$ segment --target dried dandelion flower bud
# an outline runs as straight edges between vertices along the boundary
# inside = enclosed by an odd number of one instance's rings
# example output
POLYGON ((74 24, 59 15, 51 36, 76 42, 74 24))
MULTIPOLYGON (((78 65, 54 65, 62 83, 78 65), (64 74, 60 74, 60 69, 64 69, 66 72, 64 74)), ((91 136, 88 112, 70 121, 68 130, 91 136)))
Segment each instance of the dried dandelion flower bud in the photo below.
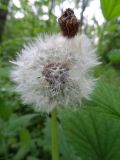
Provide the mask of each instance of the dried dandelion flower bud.
POLYGON ((63 34, 63 36, 70 38, 74 37, 77 33, 79 29, 80 22, 76 17, 74 14, 74 11, 72 9, 68 8, 58 20, 61 30, 63 34))

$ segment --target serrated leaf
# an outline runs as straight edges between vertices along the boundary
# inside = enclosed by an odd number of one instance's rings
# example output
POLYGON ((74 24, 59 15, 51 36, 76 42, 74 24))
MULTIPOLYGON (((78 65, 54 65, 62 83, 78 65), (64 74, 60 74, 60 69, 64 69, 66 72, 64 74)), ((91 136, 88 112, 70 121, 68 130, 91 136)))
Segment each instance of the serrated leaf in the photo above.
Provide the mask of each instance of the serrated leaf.
POLYGON ((110 118, 101 114, 94 114, 94 112, 87 110, 83 110, 79 112, 71 112, 64 113, 63 119, 62 123, 66 132, 66 137, 68 137, 68 139, 69 143, 73 145, 74 149, 78 155, 82 157, 82 160, 117 160, 120 158, 120 154, 119 150, 120 146, 120 134, 119 136, 120 130, 120 122, 117 120, 110 119, 110 118))
POLYGON ((106 84, 105 82, 101 81, 102 82, 98 82, 98 85, 97 83, 96 88, 92 95, 91 100, 88 105, 88 108, 92 109, 100 113, 108 114, 110 116, 115 118, 120 119, 120 92, 117 88, 110 84, 106 84))
POLYGON ((100 0, 101 2, 101 7, 104 17, 109 20, 116 18, 119 16, 120 16, 120 1, 118 0, 108 0, 110 1, 106 0, 100 0))

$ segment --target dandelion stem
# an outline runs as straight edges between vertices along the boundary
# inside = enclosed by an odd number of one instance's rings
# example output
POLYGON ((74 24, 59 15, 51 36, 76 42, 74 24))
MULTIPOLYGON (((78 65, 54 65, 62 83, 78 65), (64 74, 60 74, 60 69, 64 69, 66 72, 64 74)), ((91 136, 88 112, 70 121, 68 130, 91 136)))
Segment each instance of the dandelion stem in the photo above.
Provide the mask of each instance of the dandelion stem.
POLYGON ((57 109, 56 108, 52 111, 51 124, 51 131, 52 145, 52 160, 59 160, 58 144, 58 140, 57 125, 57 109))

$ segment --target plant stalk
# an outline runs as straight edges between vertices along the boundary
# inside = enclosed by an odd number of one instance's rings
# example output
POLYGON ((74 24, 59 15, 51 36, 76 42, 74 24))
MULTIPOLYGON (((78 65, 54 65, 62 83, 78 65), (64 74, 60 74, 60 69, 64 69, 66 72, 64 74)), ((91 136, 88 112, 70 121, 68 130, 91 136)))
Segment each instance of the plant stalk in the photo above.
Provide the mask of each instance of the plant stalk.
POLYGON ((56 108, 52 111, 51 116, 51 137, 52 141, 51 139, 52 145, 52 160, 59 160, 59 156, 58 145, 58 139, 57 124, 57 109, 56 108))

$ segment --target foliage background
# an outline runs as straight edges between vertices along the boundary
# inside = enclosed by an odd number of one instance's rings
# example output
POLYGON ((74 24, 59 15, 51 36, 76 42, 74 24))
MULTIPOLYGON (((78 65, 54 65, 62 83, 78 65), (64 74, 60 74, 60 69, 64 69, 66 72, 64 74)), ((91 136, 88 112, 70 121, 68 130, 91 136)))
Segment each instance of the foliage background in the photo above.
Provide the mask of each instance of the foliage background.
MULTIPOLYGON (((101 0, 101 9, 105 19, 103 24, 99 25, 99 20, 93 17, 93 24, 91 25, 87 22, 85 20, 84 12, 91 2, 93 0, 80 0, 82 1, 74 0, 75 8, 81 8, 80 17, 82 30, 92 39, 94 44, 97 49, 97 53, 103 63, 94 70, 94 75, 99 78, 98 83, 90 101, 85 103, 83 108, 75 112, 70 109, 68 110, 59 110, 59 139, 60 159, 63 160, 69 159, 70 160, 120 160, 120 79, 120 4, 120 0, 108 0, 101 0)), ((19 96, 14 93, 12 81, 11 83, 9 76, 11 68, 9 61, 16 57, 16 52, 20 51, 24 43, 25 43, 39 34, 45 32, 49 33, 60 32, 56 20, 57 18, 54 13, 54 9, 56 5, 61 8, 61 13, 63 9, 61 5, 64 1, 35 0, 31 5, 29 0, 20 0, 20 7, 15 6, 12 0, 0 0, 0 160, 47 160, 51 159, 50 148, 51 143, 50 136, 50 115, 46 115, 39 113, 35 113, 31 108, 21 104, 19 96), (17 12, 23 13, 25 17, 17 18, 15 16, 17 12), (48 11, 44 11, 43 7, 47 7, 48 11), (42 18, 47 15, 49 19, 42 18)))

